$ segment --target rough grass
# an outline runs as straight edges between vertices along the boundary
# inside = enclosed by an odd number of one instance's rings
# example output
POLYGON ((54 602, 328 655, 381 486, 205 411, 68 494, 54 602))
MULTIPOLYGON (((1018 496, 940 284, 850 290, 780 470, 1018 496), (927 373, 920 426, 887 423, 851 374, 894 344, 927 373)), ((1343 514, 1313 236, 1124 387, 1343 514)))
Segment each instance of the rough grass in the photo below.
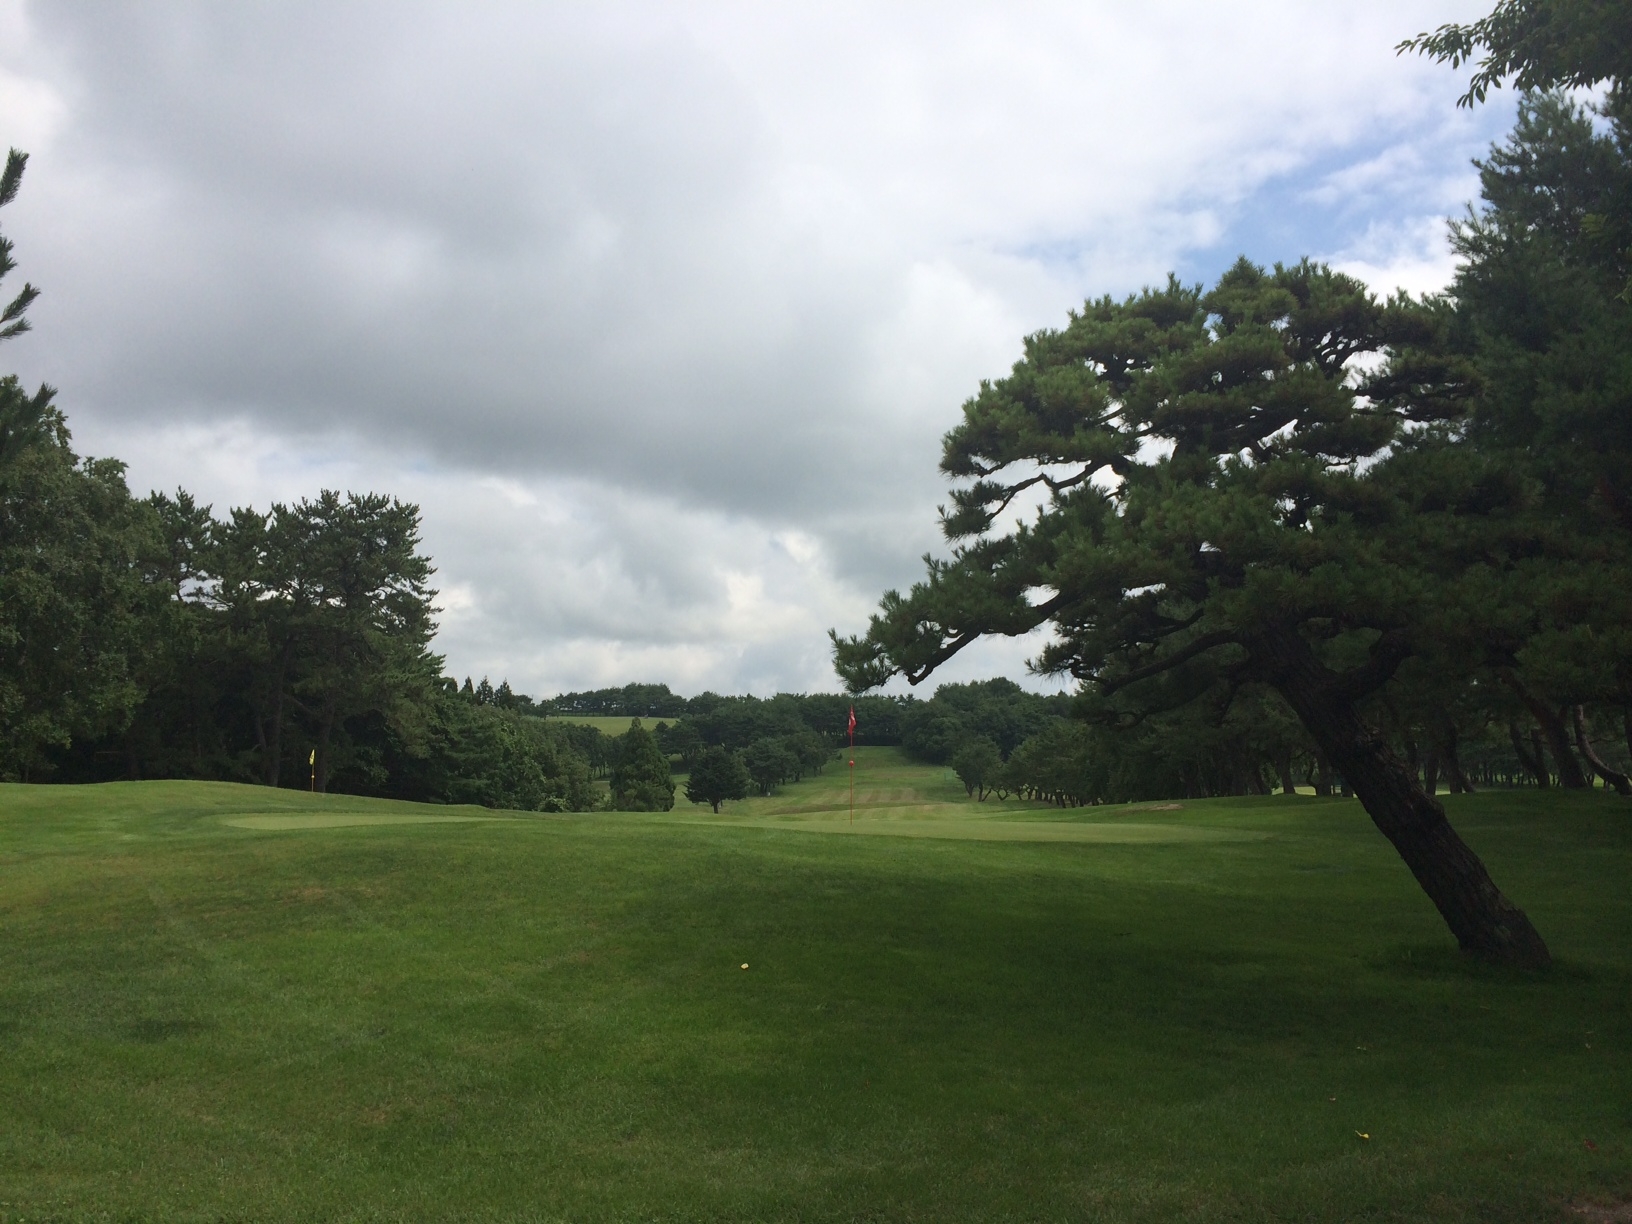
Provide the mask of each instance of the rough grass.
POLYGON ((857 818, 882 827, 869 836, 822 835, 849 819, 845 768, 724 812, 530 817, 462 822, 335 824, 335 819, 493 814, 205 783, 0 788, 0 1220, 768 1220, 1573 1221, 1632 1196, 1632 806, 1602 795, 1485 795, 1450 800, 1453 818, 1548 938, 1560 963, 1547 975, 1506 974, 1463 961, 1405 870, 1353 803, 1294 798, 1069 811, 969 803, 944 775, 865 748, 857 753, 857 818), (992 828, 1171 827, 1230 835, 1218 840, 1089 841, 887 836, 942 822, 992 828), (228 821, 319 816, 328 827, 244 829, 228 821))

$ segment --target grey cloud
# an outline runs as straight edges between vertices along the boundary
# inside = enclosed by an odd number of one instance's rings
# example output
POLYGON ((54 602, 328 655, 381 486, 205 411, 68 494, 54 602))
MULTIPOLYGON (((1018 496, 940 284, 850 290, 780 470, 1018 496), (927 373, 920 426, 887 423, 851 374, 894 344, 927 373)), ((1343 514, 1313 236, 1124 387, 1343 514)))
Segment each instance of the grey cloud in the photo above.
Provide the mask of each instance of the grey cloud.
POLYGON ((1058 323, 1082 293, 1131 290, 1218 236, 1266 179, 1451 103, 1457 82, 1390 49, 1428 22, 1406 2, 1349 10, 1284 1, 1236 6, 1083 4, 890 6, 67 3, 31 6, 0 72, 53 92, 59 106, 7 225, 43 297, 34 336, 10 355, 60 387, 77 429, 130 452, 137 480, 216 479, 222 502, 307 491, 334 473, 333 454, 351 482, 418 490, 445 580, 472 602, 449 611, 442 646, 463 671, 510 653, 538 685, 569 684, 664 660, 699 685, 813 683, 826 623, 859 621, 881 587, 909 583, 935 538, 938 438, 981 378, 1003 374, 1025 331, 1058 323), (748 624, 722 584, 733 573, 760 581, 769 626, 748 624), (182 465, 141 442, 145 435, 227 449, 182 465), (802 566, 776 550, 779 531, 815 540, 822 563, 802 566), (504 478, 538 503, 513 506, 483 478, 504 478))

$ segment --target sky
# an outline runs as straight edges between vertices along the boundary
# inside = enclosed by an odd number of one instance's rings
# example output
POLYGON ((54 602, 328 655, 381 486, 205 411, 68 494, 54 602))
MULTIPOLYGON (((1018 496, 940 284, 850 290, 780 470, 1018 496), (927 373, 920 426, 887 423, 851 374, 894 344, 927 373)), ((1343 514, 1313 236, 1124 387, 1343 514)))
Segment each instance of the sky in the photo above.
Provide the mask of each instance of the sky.
MULTIPOLYGON (((1401 38, 1483 13, 1491 0, 992 3, 358 3, 0 2, 0 140, 31 154, 22 194, 0 217, 25 278, 42 289, 30 334, 6 345, 4 369, 56 386, 80 452, 123 458, 133 492, 184 487, 220 512, 341 490, 386 492, 419 505, 442 608, 436 646, 451 675, 500 678, 537 696, 637 681, 683 692, 835 691, 826 631, 859 632, 884 589, 909 586, 938 551, 939 442, 981 380, 1005 375, 1028 333, 1063 324, 1073 306, 1166 280, 1209 281, 1242 254, 1262 264, 1314 256, 1361 277, 1377 292, 1438 290, 1452 273, 1444 226, 1478 194, 1473 160, 1512 124, 1512 96, 1457 110, 1465 73, 1393 52, 1401 38)), ((937 679, 1025 678, 1037 641, 1000 639, 965 651, 937 679)))

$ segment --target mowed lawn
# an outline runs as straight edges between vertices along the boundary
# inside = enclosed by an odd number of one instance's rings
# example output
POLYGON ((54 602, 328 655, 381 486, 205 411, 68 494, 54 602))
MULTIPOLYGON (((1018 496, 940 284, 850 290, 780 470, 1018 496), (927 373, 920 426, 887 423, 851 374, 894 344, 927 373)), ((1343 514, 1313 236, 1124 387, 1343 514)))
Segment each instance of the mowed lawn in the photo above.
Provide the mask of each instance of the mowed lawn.
MULTIPOLYGON (((549 715, 547 721, 593 727, 610 737, 620 736, 628 731, 633 720, 629 717, 617 716, 599 716, 589 715, 579 716, 567 715, 563 716, 549 715)), ((656 727, 659 722, 673 723, 676 719, 644 718, 640 720, 643 727, 649 731, 656 727)))
POLYGON ((714 1220, 1565 1221, 1632 1197, 1632 805, 1601 794, 1451 797, 1452 817, 1550 941, 1559 965, 1535 977, 1465 964, 1406 870, 1352 802, 1291 797, 1071 810, 969 803, 945 772, 859 749, 853 827, 844 762, 769 799, 665 814, 526 816, 190 782, 0 788, 0 1220, 714 1220))

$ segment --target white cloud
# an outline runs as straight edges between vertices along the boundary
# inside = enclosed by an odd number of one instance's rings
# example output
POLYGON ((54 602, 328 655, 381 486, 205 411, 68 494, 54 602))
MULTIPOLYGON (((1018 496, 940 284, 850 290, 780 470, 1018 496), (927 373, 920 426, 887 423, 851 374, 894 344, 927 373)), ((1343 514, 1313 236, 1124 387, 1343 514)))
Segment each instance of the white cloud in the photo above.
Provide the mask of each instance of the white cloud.
POLYGON ((1455 271, 1456 260, 1449 244, 1446 217, 1429 215, 1386 225, 1373 224, 1347 249, 1329 257, 1332 266, 1365 282, 1375 293, 1386 296, 1401 288, 1414 295, 1441 292, 1448 287, 1455 271))
MULTIPOLYGON (((997 4, 215 5, 0 4, 0 135, 36 153, 22 198, 5 217, 29 278, 44 287, 33 336, 9 350, 26 376, 53 381, 86 448, 125 455, 138 485, 185 483, 224 505, 364 485, 419 501, 447 594, 441 645, 454 672, 502 674, 537 690, 646 678, 720 689, 828 686, 825 627, 859 628, 882 587, 910 583, 934 537, 939 438, 981 378, 1004 374, 1026 332, 1059 322, 1084 293, 1127 292, 1229 242, 1271 185, 1310 171, 1306 202, 1339 219, 1316 241, 1364 276, 1426 284, 1441 272, 1425 226, 1469 191, 1465 152, 1483 129, 1452 107, 1458 75, 1392 52, 1399 38, 1482 6, 1247 4, 997 4)), ((1013 667, 1034 644, 1000 643, 957 668, 1013 667)))

